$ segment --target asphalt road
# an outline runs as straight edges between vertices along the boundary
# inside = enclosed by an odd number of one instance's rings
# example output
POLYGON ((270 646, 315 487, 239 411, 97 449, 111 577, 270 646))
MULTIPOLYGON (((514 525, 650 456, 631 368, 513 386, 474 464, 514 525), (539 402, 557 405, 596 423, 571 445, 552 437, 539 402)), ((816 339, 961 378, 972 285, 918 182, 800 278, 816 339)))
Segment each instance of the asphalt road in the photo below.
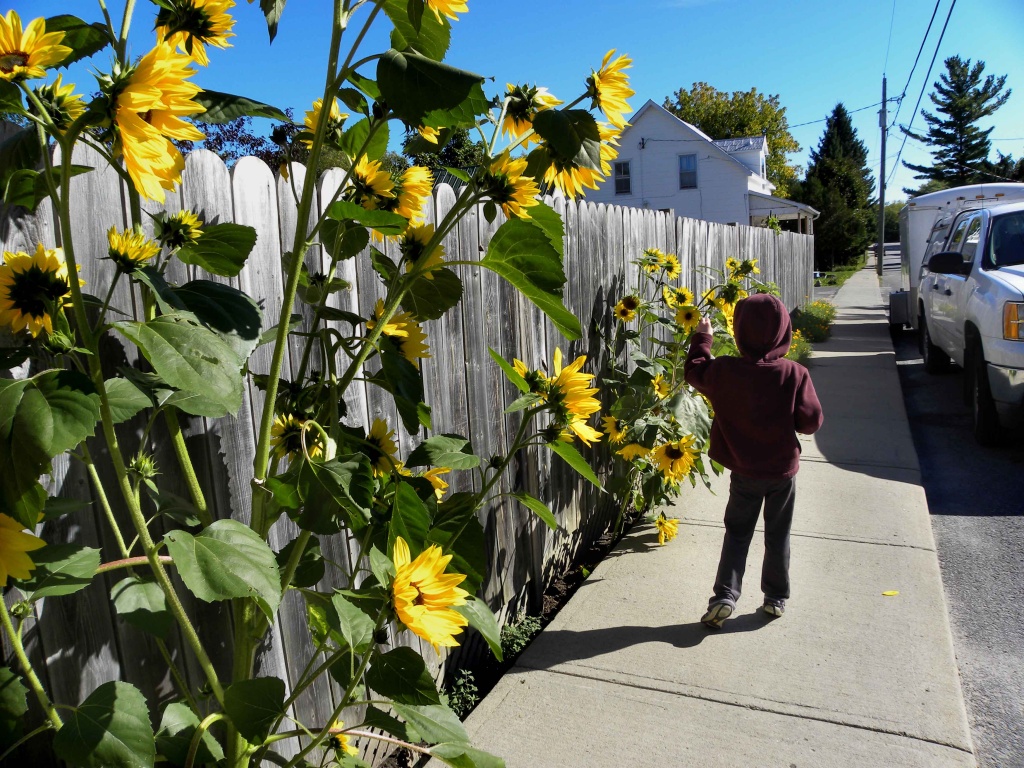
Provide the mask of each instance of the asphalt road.
MULTIPOLYGON (((1003 447, 984 449, 973 440, 969 408, 962 400, 963 373, 958 367, 943 375, 930 375, 924 371, 915 331, 894 332, 893 340, 906 409, 919 459, 936 542, 961 676, 979 765, 985 768, 1024 768, 1024 539, 1024 430, 1009 438, 1003 447)), ((899 284, 898 255, 895 262, 887 257, 883 278, 883 295, 899 284)))

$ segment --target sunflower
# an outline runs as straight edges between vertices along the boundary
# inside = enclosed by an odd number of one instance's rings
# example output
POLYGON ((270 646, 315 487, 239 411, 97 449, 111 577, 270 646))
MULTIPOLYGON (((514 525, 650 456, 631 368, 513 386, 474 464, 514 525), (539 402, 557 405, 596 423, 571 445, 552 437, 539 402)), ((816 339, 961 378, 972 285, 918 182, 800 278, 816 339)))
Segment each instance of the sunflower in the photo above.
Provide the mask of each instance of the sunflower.
POLYGON ((458 21, 457 13, 468 13, 467 0, 425 0, 427 8, 434 12, 438 22, 443 23, 441 17, 442 15, 453 21, 458 21))
POLYGON ((728 257, 725 263, 725 267, 729 277, 734 278, 740 275, 740 271, 741 265, 740 261, 733 257, 728 257))
POLYGON ((433 176, 429 168, 414 165, 404 171, 400 180, 396 206, 392 211, 409 220, 413 224, 420 224, 424 218, 423 210, 426 201, 431 195, 434 182, 433 176))
POLYGON ((547 391, 549 386, 548 381, 548 377, 541 371, 529 369, 520 359, 513 359, 513 367, 517 374, 524 379, 528 386, 531 394, 544 395, 547 391))
POLYGON ((652 387, 656 395, 659 399, 663 399, 668 396, 671 390, 670 383, 668 380, 664 379, 663 374, 659 373, 651 382, 652 387))
POLYGON ((607 123, 602 122, 598 124, 599 135, 601 142, 600 154, 601 164, 601 173, 603 177, 609 177, 611 174, 611 162, 619 155, 618 148, 619 144, 618 140, 621 135, 621 130, 607 123))
POLYGON ((419 475, 428 480, 434 488, 436 498, 440 501, 449 485, 440 475, 447 474, 452 471, 450 467, 435 467, 419 475))
POLYGON ((620 300, 615 306, 613 311, 616 318, 624 322, 631 322, 635 317, 641 302, 638 296, 632 295, 627 295, 620 300))
MULTIPOLYGON (((502 126, 502 134, 515 139, 533 130, 533 120, 538 112, 560 106, 563 102, 550 94, 546 88, 533 86, 514 85, 508 82, 505 97, 508 101, 502 126)), ((522 147, 528 147, 531 142, 538 142, 537 138, 531 135, 522 142, 522 147)))
POLYGON ((13 577, 17 579, 28 579, 36 566, 27 553, 45 547, 45 542, 41 539, 26 531, 22 524, 5 514, 0 514, 0 587, 6 585, 9 577, 13 577))
POLYGON ((111 227, 108 231, 108 255, 122 272, 127 273, 133 272, 146 262, 159 254, 160 250, 159 244, 149 239, 143 234, 130 229, 118 232, 116 227, 111 227))
POLYGON ((433 280, 433 271, 442 267, 445 253, 442 243, 437 243, 430 252, 426 254, 426 248, 435 235, 435 228, 433 224, 427 224, 418 226, 410 226, 404 234, 400 242, 400 249, 403 257, 406 262, 406 271, 418 270, 421 276, 429 280, 433 280))
POLYGON ((608 436, 611 443, 622 443, 627 435, 628 427, 615 417, 610 416, 602 417, 602 422, 604 426, 604 431, 608 436))
POLYGON ((692 305, 687 305, 679 308, 676 313, 675 320, 676 324, 682 326, 687 333, 691 332, 697 326, 701 319, 701 315, 698 309, 692 305))
POLYGON ((317 431, 304 431, 305 421, 291 414, 276 416, 272 425, 270 445, 274 455, 278 459, 293 458, 303 455, 303 447, 312 459, 318 457, 322 454, 322 448, 317 431))
POLYGON ((600 440, 600 433, 585 425, 585 420, 600 410, 600 402, 593 396, 599 389, 588 387, 595 375, 584 373, 580 370, 587 360, 587 356, 583 355, 578 357, 569 365, 562 367, 562 354, 560 348, 556 348, 554 355, 554 375, 549 378, 547 393, 543 396, 555 409, 557 414, 566 422, 566 426, 588 445, 590 440, 600 440))
POLYGON ((444 572, 453 556, 443 554, 439 546, 431 545, 413 560, 407 542, 400 536, 395 539, 392 557, 396 572, 391 589, 394 609, 400 621, 411 631, 431 644, 437 652, 440 646, 453 647, 459 645, 454 636, 462 633, 464 627, 468 626, 468 620, 452 607, 465 604, 469 593, 457 586, 467 578, 462 574, 444 572))
POLYGON ((646 458, 651 452, 651 450, 639 444, 633 443, 625 446, 617 451, 616 453, 621 456, 627 461, 632 461, 639 458, 646 458))
POLYGON ((664 443, 654 448, 653 455, 656 466, 661 472, 666 481, 674 484, 679 482, 691 472, 699 452, 694 446, 697 439, 690 434, 677 441, 664 443))
POLYGON ((674 309, 678 309, 684 306, 692 305, 694 297, 692 292, 687 287, 675 287, 663 286, 662 292, 663 298, 668 307, 674 309))
POLYGON ((351 171, 352 190, 351 195, 354 200, 365 209, 374 210, 384 207, 386 202, 395 198, 394 185, 389 173, 381 167, 379 161, 371 161, 363 154, 351 171))
POLYGON ((673 280, 678 278, 681 273, 681 266, 677 257, 673 254, 664 254, 662 261, 662 269, 666 278, 673 280))
POLYGON ((667 518, 661 513, 654 521, 658 534, 658 541, 659 545, 663 545, 677 537, 679 520, 675 518, 667 518))
POLYGON ((507 151, 493 159, 482 183, 490 200, 501 206, 505 216, 526 219, 531 218, 526 209, 538 204, 539 189, 535 179, 523 175, 528 161, 524 158, 511 158, 507 151))
POLYGON ((16 82, 21 80, 44 77, 46 69, 60 63, 72 52, 72 48, 60 44, 66 34, 62 31, 47 33, 45 29, 46 22, 42 17, 35 19, 23 30, 20 17, 13 9, 4 16, 0 16, 0 78, 9 82, 16 82))
POLYGON ((183 247, 197 243, 202 235, 202 227, 203 223, 196 214, 189 210, 183 210, 171 215, 160 213, 154 216, 154 236, 161 245, 173 252, 183 247))
POLYGON ((581 166, 574 159, 561 157, 556 153, 548 142, 541 140, 541 146, 548 156, 548 164, 543 177, 544 183, 549 186, 555 186, 562 190, 565 195, 571 198, 584 194, 585 189, 598 189, 598 184, 604 178, 599 171, 581 166))
POLYGON ((344 722, 336 719, 329 730, 330 735, 327 743, 329 748, 340 754, 344 755, 353 756, 358 755, 359 751, 350 741, 349 736, 344 731, 344 722))
MULTIPOLYGON (((339 144, 343 133, 343 126, 349 115, 340 111, 339 102, 335 98, 332 102, 328 116, 328 123, 326 135, 328 142, 334 145, 339 144)), ((316 99, 313 103, 313 109, 305 112, 304 123, 306 129, 300 141, 308 148, 312 148, 323 109, 323 99, 316 99)))
POLYGON ((440 131, 436 128, 425 126, 421 126, 417 128, 418 134, 426 141, 435 145, 437 145, 439 140, 440 131))
MULTIPOLYGON (((73 93, 75 84, 62 85, 62 74, 59 74, 53 83, 34 88, 34 92, 58 131, 62 133, 67 130, 76 119, 84 112, 86 108, 81 96, 73 93)), ((29 103, 30 111, 35 112, 35 103, 29 103)))
POLYGON ((640 264, 647 273, 652 275, 657 273, 664 268, 666 254, 656 247, 644 250, 640 260, 640 264))
MULTIPOLYGON (((398 312, 383 326, 382 333, 390 338, 396 346, 400 354, 418 369, 420 359, 431 357, 426 341, 427 335, 418 321, 409 312, 398 312)), ((384 313, 384 300, 378 300, 375 309, 375 318, 367 321, 367 330, 373 330, 384 313)))
POLYGON ((606 54, 599 70, 593 71, 587 82, 587 94, 592 100, 592 108, 600 108, 609 122, 617 128, 622 129, 627 125, 623 115, 631 110, 626 100, 636 94, 628 85, 629 79, 624 70, 632 66, 632 61, 628 56, 622 55, 612 60, 615 53, 614 49, 606 54))
POLYGON ((718 296, 720 300, 720 308, 725 304, 734 305, 740 300, 749 296, 748 292, 742 288, 738 282, 728 281, 720 290, 718 296))
POLYGON ((173 190, 184 167, 184 158, 170 140, 201 141, 205 135, 181 117, 203 112, 204 108, 192 99, 202 90, 186 80, 196 72, 189 67, 190 57, 176 53, 169 45, 159 44, 123 77, 104 82, 111 100, 114 124, 117 134, 116 146, 123 155, 126 169, 139 193, 148 199, 163 203, 165 197, 164 190, 173 190))
POLYGON ((725 318, 727 326, 727 330, 730 335, 734 336, 734 324, 735 304, 728 303, 724 302, 720 302, 720 310, 725 318))
POLYGON ((373 422, 364 445, 364 451, 370 460, 375 475, 380 476, 389 474, 398 462, 396 458, 397 447, 393 439, 394 431, 388 429, 388 423, 377 417, 373 422))
POLYGON ((7 325, 15 332, 26 330, 35 338, 44 330, 51 335, 53 331, 53 315, 70 302, 70 286, 68 272, 62 248, 47 250, 39 243, 33 256, 23 252, 3 252, 4 263, 0 265, 0 325, 7 325))
POLYGON ((168 0, 162 3, 155 22, 158 39, 190 56, 193 61, 202 66, 208 66, 209 60, 205 48, 207 44, 223 49, 231 47, 227 40, 235 35, 231 31, 235 21, 227 12, 235 5, 234 0, 168 0))

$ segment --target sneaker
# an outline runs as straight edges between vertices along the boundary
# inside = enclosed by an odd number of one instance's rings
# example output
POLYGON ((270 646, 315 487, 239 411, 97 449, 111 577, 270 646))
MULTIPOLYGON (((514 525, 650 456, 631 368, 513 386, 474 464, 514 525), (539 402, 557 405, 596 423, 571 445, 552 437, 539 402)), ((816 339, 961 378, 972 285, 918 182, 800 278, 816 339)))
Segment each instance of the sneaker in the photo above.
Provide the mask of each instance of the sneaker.
POLYGON ((721 629, 724 621, 730 617, 733 612, 734 608, 731 604, 724 602, 718 602, 712 604, 701 620, 704 625, 712 629, 721 629))
POLYGON ((783 616, 785 609, 785 601, 766 599, 762 607, 763 612, 771 617, 776 618, 783 616))

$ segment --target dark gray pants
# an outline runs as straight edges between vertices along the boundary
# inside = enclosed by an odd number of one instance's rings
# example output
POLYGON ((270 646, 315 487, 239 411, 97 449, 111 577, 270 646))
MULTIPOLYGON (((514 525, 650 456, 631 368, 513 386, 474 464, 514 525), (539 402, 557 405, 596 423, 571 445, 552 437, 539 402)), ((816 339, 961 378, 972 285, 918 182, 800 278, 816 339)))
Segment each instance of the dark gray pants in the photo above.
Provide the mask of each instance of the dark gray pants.
POLYGON ((789 570, 790 550, 790 532, 795 500, 795 478, 765 480, 746 477, 733 472, 731 476, 729 500, 725 512, 725 535, 711 603, 726 601, 734 605, 740 596, 748 551, 763 503, 764 511, 765 553, 762 571, 761 587, 766 600, 786 600, 790 594, 789 570))

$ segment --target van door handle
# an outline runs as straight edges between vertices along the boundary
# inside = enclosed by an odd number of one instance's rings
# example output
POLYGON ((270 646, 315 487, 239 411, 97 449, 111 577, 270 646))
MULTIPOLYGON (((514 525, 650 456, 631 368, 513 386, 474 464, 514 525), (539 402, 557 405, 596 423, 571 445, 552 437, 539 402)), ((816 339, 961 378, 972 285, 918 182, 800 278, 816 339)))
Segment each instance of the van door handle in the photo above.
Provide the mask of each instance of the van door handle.
POLYGON ((946 289, 945 289, 944 293, 946 296, 950 296, 952 295, 952 291, 948 288, 946 289))

